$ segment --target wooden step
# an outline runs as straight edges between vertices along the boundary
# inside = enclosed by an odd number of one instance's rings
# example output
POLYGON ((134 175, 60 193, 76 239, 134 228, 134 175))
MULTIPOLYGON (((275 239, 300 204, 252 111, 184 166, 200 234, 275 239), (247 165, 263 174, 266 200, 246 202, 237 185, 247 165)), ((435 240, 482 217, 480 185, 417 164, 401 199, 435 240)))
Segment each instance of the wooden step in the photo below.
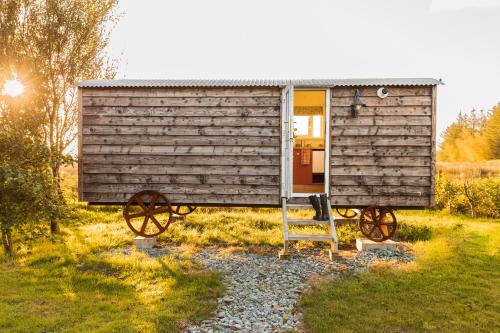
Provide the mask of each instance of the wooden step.
POLYGON ((287 204, 287 209, 313 209, 313 207, 309 204, 305 204, 305 203, 303 204, 287 204))
POLYGON ((320 224, 327 225, 330 223, 329 220, 323 221, 311 219, 288 219, 288 223, 290 224, 299 225, 315 225, 320 224))
POLYGON ((293 197, 289 199, 287 203, 287 206, 296 204, 301 205, 310 205, 310 202, 308 198, 306 197, 293 197))
POLYGON ((329 241, 333 240, 331 235, 311 234, 289 234, 288 237, 289 240, 300 240, 319 241, 329 241))

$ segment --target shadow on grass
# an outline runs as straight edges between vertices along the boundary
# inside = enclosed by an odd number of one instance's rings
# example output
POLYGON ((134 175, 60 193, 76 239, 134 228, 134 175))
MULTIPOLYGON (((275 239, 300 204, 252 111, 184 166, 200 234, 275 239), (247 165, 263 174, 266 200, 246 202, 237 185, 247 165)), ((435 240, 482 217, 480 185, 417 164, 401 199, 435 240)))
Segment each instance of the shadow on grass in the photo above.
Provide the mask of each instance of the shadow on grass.
MULTIPOLYGON (((205 319, 215 307, 217 297, 222 294, 223 289, 220 277, 216 274, 202 271, 187 259, 175 259, 171 257, 151 258, 144 254, 134 252, 130 255, 107 253, 95 255, 84 248, 85 244, 81 245, 75 250, 71 243, 59 242, 40 242, 33 249, 34 254, 12 261, 0 263, 0 332, 40 332, 44 331, 85 332, 177 332, 190 321, 205 319)), ((78 242, 82 241, 82 237, 75 237, 73 241, 78 242)))

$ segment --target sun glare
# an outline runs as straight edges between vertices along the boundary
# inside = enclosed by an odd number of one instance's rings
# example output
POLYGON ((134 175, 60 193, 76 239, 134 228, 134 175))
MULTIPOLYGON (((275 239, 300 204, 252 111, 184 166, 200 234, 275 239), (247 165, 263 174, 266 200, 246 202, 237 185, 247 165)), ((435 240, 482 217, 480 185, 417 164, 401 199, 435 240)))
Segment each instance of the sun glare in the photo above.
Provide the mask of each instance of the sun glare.
POLYGON ((4 86, 4 93, 12 97, 15 97, 23 93, 24 89, 24 85, 20 82, 18 80, 14 79, 14 80, 7 81, 4 86))

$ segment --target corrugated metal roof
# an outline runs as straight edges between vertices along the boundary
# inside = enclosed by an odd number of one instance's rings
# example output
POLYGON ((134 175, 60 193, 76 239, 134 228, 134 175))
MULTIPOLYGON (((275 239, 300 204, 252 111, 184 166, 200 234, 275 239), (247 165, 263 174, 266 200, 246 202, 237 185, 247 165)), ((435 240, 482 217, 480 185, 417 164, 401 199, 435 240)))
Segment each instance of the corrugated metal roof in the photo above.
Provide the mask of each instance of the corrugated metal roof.
POLYGON ((295 86, 306 87, 322 87, 345 86, 426 86, 443 84, 443 81, 430 78, 379 78, 377 79, 280 79, 179 79, 151 80, 119 79, 121 80, 93 80, 83 81, 78 83, 78 87, 95 88, 111 88, 118 87, 122 88, 149 87, 153 88, 170 87, 282 87, 291 84, 295 86))

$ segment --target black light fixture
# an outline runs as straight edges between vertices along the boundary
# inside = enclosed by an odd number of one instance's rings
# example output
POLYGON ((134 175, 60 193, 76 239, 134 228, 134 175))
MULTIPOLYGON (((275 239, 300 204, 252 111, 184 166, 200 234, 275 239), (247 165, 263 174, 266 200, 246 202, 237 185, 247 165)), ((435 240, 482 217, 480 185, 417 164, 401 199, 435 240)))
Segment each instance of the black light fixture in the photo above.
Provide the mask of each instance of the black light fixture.
POLYGON ((360 111, 362 107, 366 107, 366 104, 363 103, 361 99, 360 93, 358 89, 356 89, 353 103, 351 106, 352 117, 357 117, 359 112, 360 111))

